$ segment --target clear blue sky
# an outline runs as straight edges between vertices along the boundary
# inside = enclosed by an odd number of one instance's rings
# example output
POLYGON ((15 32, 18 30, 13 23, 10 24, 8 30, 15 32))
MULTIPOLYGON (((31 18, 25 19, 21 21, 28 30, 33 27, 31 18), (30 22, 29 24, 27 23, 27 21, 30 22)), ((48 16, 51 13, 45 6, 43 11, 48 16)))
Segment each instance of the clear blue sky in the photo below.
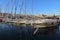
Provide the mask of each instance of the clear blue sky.
MULTIPOLYGON (((33 0, 33 8, 34 10, 33 11, 34 13, 32 14, 45 14, 50 15, 48 14, 54 13, 58 15, 60 12, 60 0, 33 0)), ((0 6, 1 4, 0 8, 1 6, 3 13, 6 9, 6 7, 8 7, 7 5, 9 0, 0 0, 0 6)), ((26 10, 28 14, 31 14, 31 2, 32 0, 26 0, 26 10)), ((9 8, 10 12, 13 5, 14 5, 13 1, 10 1, 9 4, 9 8)), ((16 0, 17 2, 21 4, 23 0, 20 1, 16 0)), ((18 9, 17 7, 17 14, 19 11, 19 6, 17 4, 18 9)), ((24 10, 24 4, 22 8, 22 14, 24 10)), ((14 10, 13 11, 14 13, 14 10)))

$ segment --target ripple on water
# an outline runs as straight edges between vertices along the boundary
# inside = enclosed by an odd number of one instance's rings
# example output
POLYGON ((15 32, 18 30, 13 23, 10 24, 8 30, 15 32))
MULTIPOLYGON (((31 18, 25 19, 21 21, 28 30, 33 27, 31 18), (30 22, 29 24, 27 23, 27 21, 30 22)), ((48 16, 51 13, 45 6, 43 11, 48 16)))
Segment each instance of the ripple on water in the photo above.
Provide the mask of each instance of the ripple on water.
MULTIPOLYGON (((54 34, 51 34, 51 31, 49 31, 49 34, 47 33, 47 31, 45 31, 43 32, 41 31, 42 33, 41 34, 39 33, 39 35, 33 35, 33 32, 35 29, 32 28, 31 27, 24 28, 20 26, 21 27, 13 26, 8 24, 2 24, 0 23, 0 39, 4 40, 3 39, 6 39, 6 40, 40 40, 40 39, 44 39, 44 40, 51 40, 52 38, 56 40, 57 38, 60 39, 59 37, 60 37, 60 36, 58 36, 58 32, 60 34, 60 32, 59 32, 60 31, 58 27, 57 31, 56 31, 57 33, 56 34, 54 33, 54 34), (59 30, 59 31, 58 31, 59 30)), ((52 32, 53 32, 53 31, 52 32)))

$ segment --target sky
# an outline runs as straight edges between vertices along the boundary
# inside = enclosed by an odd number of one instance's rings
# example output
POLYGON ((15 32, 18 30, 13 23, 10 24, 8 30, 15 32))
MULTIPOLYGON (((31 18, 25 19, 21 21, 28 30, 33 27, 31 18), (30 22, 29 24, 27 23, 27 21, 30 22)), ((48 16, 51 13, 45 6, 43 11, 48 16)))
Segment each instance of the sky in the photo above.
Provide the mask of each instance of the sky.
MULTIPOLYGON (((60 11, 60 0, 33 0, 33 13, 34 15, 39 14, 45 14, 49 15, 53 13, 54 14, 59 15, 60 11)), ((15 0, 0 0, 0 10, 1 8, 2 12, 6 12, 6 8, 7 10, 7 12, 11 12, 11 11, 13 7, 13 14, 15 12, 14 7, 16 3, 17 11, 17 13, 20 13, 20 9, 18 8, 21 8, 21 13, 24 14, 24 10, 25 8, 24 3, 25 5, 24 0, 16 0, 15 4, 14 1, 15 0), (22 5, 22 3, 23 3, 23 4, 22 5)), ((26 13, 28 14, 32 14, 32 0, 26 0, 26 13)))

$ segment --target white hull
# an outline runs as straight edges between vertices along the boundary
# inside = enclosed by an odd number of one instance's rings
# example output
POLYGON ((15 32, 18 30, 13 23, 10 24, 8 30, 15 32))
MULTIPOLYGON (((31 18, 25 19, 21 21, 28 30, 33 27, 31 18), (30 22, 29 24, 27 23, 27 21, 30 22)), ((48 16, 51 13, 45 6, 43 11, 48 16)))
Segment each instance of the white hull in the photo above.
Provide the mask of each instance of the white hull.
POLYGON ((35 27, 48 27, 57 26, 59 24, 57 19, 44 19, 40 21, 38 20, 39 21, 35 21, 34 26, 35 27))
POLYGON ((58 22, 57 24, 51 25, 34 25, 35 28, 39 28, 38 27, 40 28, 47 27, 53 27, 58 25, 58 22))

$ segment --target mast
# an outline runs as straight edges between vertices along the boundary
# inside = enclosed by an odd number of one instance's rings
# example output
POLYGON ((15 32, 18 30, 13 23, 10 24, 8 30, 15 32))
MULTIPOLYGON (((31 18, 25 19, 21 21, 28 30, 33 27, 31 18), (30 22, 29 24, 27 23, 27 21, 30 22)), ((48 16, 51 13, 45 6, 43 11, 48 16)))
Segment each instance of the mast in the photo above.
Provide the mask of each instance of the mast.
POLYGON ((15 2, 15 13, 16 15, 17 11, 19 0, 15 0, 14 4, 15 2))
POLYGON ((16 18, 17 14, 17 11, 19 0, 16 0, 14 1, 15 5, 15 17, 17 20, 17 16, 16 18))
POLYGON ((13 18, 14 16, 13 12, 14 6, 14 0, 11 0, 10 4, 11 3, 12 3, 11 7, 11 11, 10 12, 12 16, 10 17, 13 18))
POLYGON ((0 10, 1 16, 3 16, 1 4, 0 6, 0 10))
POLYGON ((9 6, 10 0, 8 0, 6 7, 5 13, 9 13, 9 6))
POLYGON ((13 12, 13 8, 12 6, 11 13, 12 15, 13 12))
POLYGON ((13 4, 13 0, 11 0, 12 5, 11 10, 11 15, 13 13, 13 9, 14 5, 13 4))
POLYGON ((34 22, 34 15, 33 14, 34 14, 33 11, 33 0, 30 1, 32 1, 31 6, 32 10, 32 14, 31 15, 33 15, 32 17, 34 22))
POLYGON ((23 1, 22 0, 22 4, 19 5, 20 9, 19 7, 20 12, 19 12, 21 15, 23 5, 23 1))
POLYGON ((26 16, 26 0, 24 0, 24 8, 25 6, 24 12, 26 16))
POLYGON ((33 0, 32 1, 32 6, 31 4, 32 10, 32 15, 33 13, 33 0))
POLYGON ((17 8, 16 4, 16 0, 14 1, 15 7, 15 16, 16 14, 17 8))
POLYGON ((26 8, 26 0, 24 0, 24 17, 25 15, 24 19, 27 19, 26 8))
POLYGON ((2 10, 1 8, 1 4, 0 6, 0 14, 2 10))

